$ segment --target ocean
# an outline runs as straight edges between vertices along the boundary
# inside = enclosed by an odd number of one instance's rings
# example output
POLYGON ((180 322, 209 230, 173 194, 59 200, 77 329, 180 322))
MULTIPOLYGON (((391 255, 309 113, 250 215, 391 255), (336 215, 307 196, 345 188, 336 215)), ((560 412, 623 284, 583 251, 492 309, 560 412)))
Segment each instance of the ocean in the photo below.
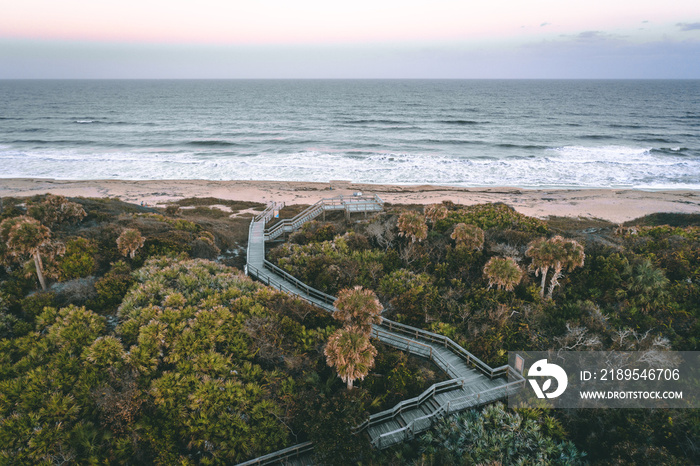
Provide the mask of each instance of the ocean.
POLYGON ((311 181, 348 180, 361 183, 438 184, 470 187, 700 189, 700 81, 380 80, 0 80, 0 178, 33 177, 64 179, 132 179, 286 180, 311 181))

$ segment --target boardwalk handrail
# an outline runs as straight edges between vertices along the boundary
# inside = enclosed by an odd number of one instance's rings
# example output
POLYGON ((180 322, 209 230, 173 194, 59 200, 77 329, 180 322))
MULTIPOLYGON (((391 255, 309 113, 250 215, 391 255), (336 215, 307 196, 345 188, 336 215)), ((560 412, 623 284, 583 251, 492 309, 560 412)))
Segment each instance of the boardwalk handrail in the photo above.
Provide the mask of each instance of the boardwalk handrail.
POLYGON ((306 297, 297 293, 293 290, 287 287, 281 282, 270 280, 270 276, 265 274, 261 274, 261 270, 254 266, 248 264, 248 274, 253 276, 259 280, 266 285, 279 290, 308 302, 314 305, 318 304, 310 300, 306 297))
MULTIPOLYGON (((305 209, 291 219, 285 219, 281 220, 272 227, 265 230, 265 236, 269 239, 273 239, 287 230, 294 230, 307 221, 307 217, 314 215, 311 219, 316 217, 325 210, 335 210, 330 208, 342 205, 344 209, 349 209, 349 206, 359 207, 376 206, 381 209, 385 202, 376 194, 372 196, 340 196, 322 199, 305 209)), ((359 211, 361 209, 354 209, 359 211)))
POLYGON ((372 426, 384 422, 388 419, 393 419, 404 411, 417 407, 431 399, 435 400, 435 395, 458 388, 464 387, 464 378, 459 379, 452 379, 434 384, 416 397, 401 401, 392 408, 372 415, 364 422, 355 428, 354 432, 359 433, 372 426))
POLYGON ((435 363, 439 367, 443 369, 450 377, 459 378, 459 373, 449 361, 445 360, 439 352, 433 351, 433 347, 413 339, 411 339, 389 332, 384 329, 382 331, 389 334, 389 337, 383 337, 380 331, 381 324, 373 326, 371 334, 384 343, 406 351, 415 355, 427 358, 435 363), (424 347, 424 352, 417 351, 410 345, 424 347), (406 345, 399 345, 393 340, 401 339, 406 345))
POLYGON ((282 209, 286 204, 283 202, 277 202, 273 201, 273 202, 268 203, 267 207, 260 213, 253 218, 252 222, 257 222, 263 220, 267 222, 271 219, 274 214, 274 211, 282 209))
MULTIPOLYGON (((379 435, 374 443, 376 447, 381 448, 412 438, 416 433, 426 430, 432 425, 432 420, 465 408, 469 406, 475 406, 486 400, 485 402, 492 401, 507 395, 524 384, 526 379, 524 379, 507 383, 507 384, 467 395, 457 398, 450 399, 443 403, 433 412, 412 420, 404 426, 389 432, 379 435), (387 443, 383 442, 386 437, 387 443)), ((367 427, 372 426, 369 422, 367 427)))
POLYGON ((290 459, 301 454, 309 452, 313 450, 313 444, 310 440, 309 441, 299 444, 262 456, 261 456, 239 464, 236 466, 243 466, 266 465, 290 459))
POLYGON ((503 367, 511 367, 506 365, 495 369, 492 368, 449 338, 445 336, 389 320, 384 318, 382 325, 386 327, 391 331, 398 332, 415 337, 438 343, 451 350, 463 359, 469 366, 470 364, 490 378, 495 378, 503 375, 503 367))
POLYGON ((322 292, 307 285, 272 263, 264 259, 263 264, 264 268, 269 270, 278 275, 291 282, 298 287, 305 291, 312 297, 320 300, 325 304, 333 305, 337 298, 328 294, 322 292))
POLYGON ((255 223, 255 219, 253 219, 250 224, 249 226, 249 230, 248 239, 246 250, 246 263, 244 267, 244 274, 249 275, 250 264, 251 254, 250 256, 251 243, 251 239, 253 231, 252 231, 255 223))
MULTIPOLYGON (((493 369, 478 358, 463 348, 448 337, 392 321, 384 318, 379 325, 387 329, 397 337, 397 330, 405 335, 409 335, 415 338, 420 338, 440 344, 455 353, 469 365, 475 368, 491 379, 509 375, 510 366, 506 365, 493 369)), ((337 298, 309 286, 265 259, 263 265, 267 269, 306 292, 309 296, 320 301, 328 306, 332 306, 337 298)), ((419 354, 432 360, 442 357, 438 355, 433 355, 432 348, 413 339, 404 338, 405 341, 411 344, 424 346, 429 349, 429 355, 419 354)), ((440 361, 444 366, 445 371, 452 376, 457 374, 452 365, 445 361, 440 361)), ((319 304, 290 290, 285 290, 313 304, 319 304)), ((267 284, 282 290, 283 285, 272 284, 268 277, 267 284)), ((377 338, 381 340, 376 329, 375 331, 377 338)), ((408 347, 407 351, 417 354, 408 347)), ((325 310, 332 311, 328 307, 324 306, 325 310)), ((256 272, 256 277, 260 274, 256 272)))

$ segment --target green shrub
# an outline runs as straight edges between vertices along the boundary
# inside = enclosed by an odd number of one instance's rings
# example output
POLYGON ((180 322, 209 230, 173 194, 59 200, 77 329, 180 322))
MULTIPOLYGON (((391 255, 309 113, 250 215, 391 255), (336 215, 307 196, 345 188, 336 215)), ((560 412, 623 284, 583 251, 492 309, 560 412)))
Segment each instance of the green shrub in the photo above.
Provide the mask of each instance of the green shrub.
POLYGON ((0 339, 11 338, 15 335, 14 329, 16 325, 19 321, 16 317, 12 315, 0 310, 0 339))
POLYGON ((430 320, 440 305, 440 295, 438 289, 432 283, 431 277, 424 273, 418 274, 405 269, 399 269, 384 277, 380 282, 378 291, 385 301, 389 301, 387 309, 394 313, 397 319, 406 323, 420 325, 430 320))
POLYGON ((174 229, 183 231, 192 232, 192 233, 200 231, 201 227, 197 224, 193 222, 182 219, 179 219, 172 221, 167 222, 172 225, 174 229))
POLYGON ((165 208, 165 210, 166 214, 171 215, 175 215, 179 212, 180 208, 177 204, 168 204, 165 208))
POLYGON ((501 203, 495 203, 491 204, 479 204, 466 207, 460 210, 449 212, 447 217, 436 222, 436 231, 445 232, 451 228, 455 224, 462 223, 474 225, 484 230, 493 228, 504 229, 508 229, 541 234, 546 234, 548 230, 546 223, 533 217, 529 217, 518 212, 509 206, 501 203))
POLYGON ((51 307, 56 305, 56 295, 52 292, 37 292, 22 299, 20 302, 23 314, 28 320, 33 321, 35 317, 41 314, 45 307, 51 307))
POLYGON ((102 313, 110 312, 116 309, 129 289, 133 285, 134 281, 131 275, 131 268, 123 261, 119 261, 113 265, 109 272, 106 274, 95 283, 95 287, 98 297, 93 307, 102 313))
POLYGON ((549 421, 545 419, 525 419, 519 414, 510 411, 499 402, 485 407, 480 411, 472 410, 441 419, 426 433, 419 436, 418 449, 421 453, 421 464, 540 464, 563 465, 585 465, 585 453, 580 452, 572 442, 561 442, 543 432, 542 425, 549 421))
POLYGON ((218 208, 213 207, 197 206, 197 207, 185 209, 180 209, 179 213, 183 215, 190 216, 196 216, 212 218, 217 219, 227 217, 231 214, 218 208))
POLYGON ((57 262, 64 278, 70 279, 86 277, 92 275, 96 269, 96 263, 95 256, 97 252, 97 247, 94 242, 80 237, 66 241, 66 250, 63 257, 57 262))

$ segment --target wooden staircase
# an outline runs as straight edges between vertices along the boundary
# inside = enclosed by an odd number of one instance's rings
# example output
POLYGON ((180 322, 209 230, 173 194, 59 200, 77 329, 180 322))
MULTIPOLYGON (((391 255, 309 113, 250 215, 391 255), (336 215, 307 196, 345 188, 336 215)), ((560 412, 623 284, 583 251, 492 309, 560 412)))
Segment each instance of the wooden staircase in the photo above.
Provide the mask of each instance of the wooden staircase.
MULTIPOLYGON (((451 379, 431 386, 419 396, 402 401, 391 409, 371 415, 369 419, 355 429, 356 433, 366 432, 374 446, 381 449, 412 438, 417 434, 428 429, 435 420, 445 415, 504 398, 518 390, 524 385, 525 381, 521 374, 508 365, 492 368, 447 337, 406 325, 384 319, 380 325, 373 325, 371 336, 388 345, 428 359, 447 374, 451 379)), ((265 259, 265 242, 270 241, 285 233, 291 233, 308 221, 313 220, 326 211, 344 210, 348 216, 352 212, 376 212, 382 210, 384 204, 378 196, 340 197, 322 200, 306 209, 292 219, 282 220, 269 229, 265 229, 266 224, 283 204, 274 203, 253 219, 249 228, 246 273, 269 286, 299 297, 329 312, 336 312, 333 304, 337 298, 310 287, 265 259)), ((307 442, 245 462, 240 465, 256 465, 280 463, 308 464, 313 446, 307 442)))

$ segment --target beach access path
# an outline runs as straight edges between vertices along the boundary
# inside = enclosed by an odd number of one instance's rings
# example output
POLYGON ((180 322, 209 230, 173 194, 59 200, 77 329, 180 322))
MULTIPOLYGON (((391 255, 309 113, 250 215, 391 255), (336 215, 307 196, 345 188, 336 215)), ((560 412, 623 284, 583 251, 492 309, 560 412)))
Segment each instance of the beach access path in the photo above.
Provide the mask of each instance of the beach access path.
MULTIPOLYGON (((522 376, 508 365, 493 369, 447 337, 388 320, 384 318, 381 324, 373 326, 371 336, 386 344, 430 360, 449 376, 449 380, 435 384, 418 396, 401 402, 391 409, 371 415, 368 420, 356 428, 358 434, 366 432, 372 444, 381 449, 413 438, 416 434, 426 430, 440 417, 502 398, 519 389, 524 383, 522 376)), ((383 201, 377 196, 342 196, 321 200, 291 219, 281 220, 267 230, 265 225, 284 207, 283 203, 272 203, 250 222, 246 273, 269 286, 299 297, 329 312, 334 312, 335 297, 312 288, 287 273, 265 259, 265 243, 284 234, 293 232, 306 222, 312 220, 327 211, 343 210, 348 217, 354 213, 380 212, 383 208, 383 201)), ((245 462, 240 465, 256 465, 282 463, 289 464, 311 464, 312 443, 306 442, 245 462)))

